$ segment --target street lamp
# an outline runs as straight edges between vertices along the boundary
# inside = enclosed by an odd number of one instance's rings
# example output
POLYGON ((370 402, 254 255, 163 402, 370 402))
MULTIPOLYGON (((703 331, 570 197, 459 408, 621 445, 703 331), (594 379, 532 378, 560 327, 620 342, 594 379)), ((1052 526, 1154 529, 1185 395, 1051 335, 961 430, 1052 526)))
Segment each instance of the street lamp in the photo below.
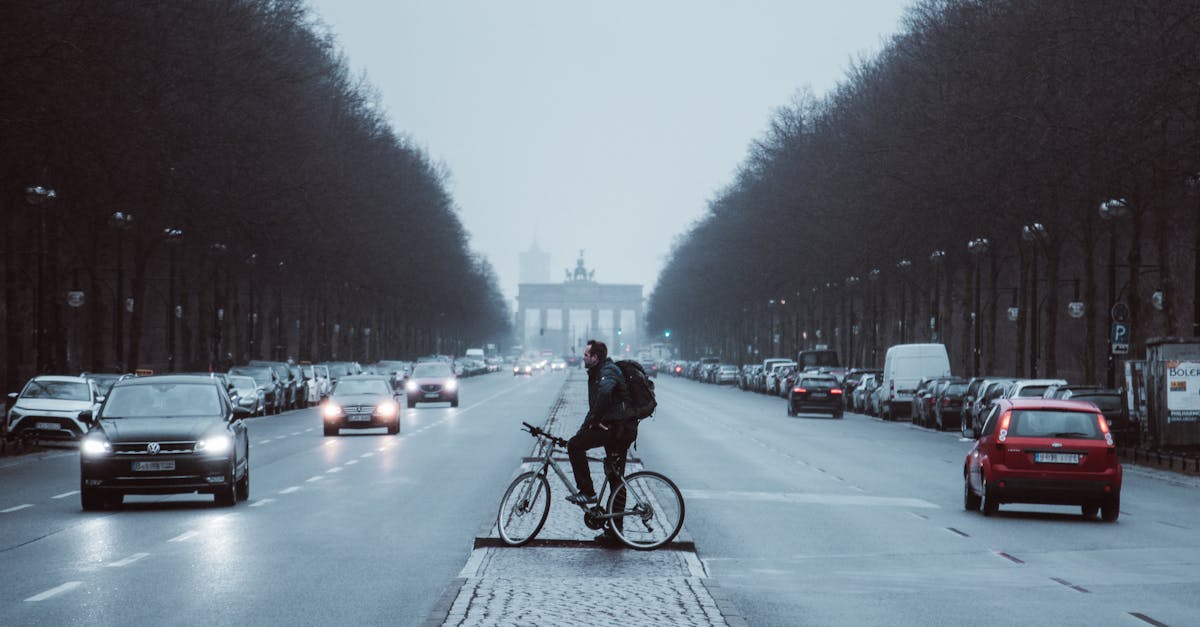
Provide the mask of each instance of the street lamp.
POLYGON ((127 212, 117 211, 112 214, 109 219, 109 224, 116 232, 116 285, 114 289, 113 324, 113 344, 118 370, 124 372, 125 366, 123 343, 124 311, 123 297, 124 281, 123 248, 123 232, 129 230, 133 224, 133 214, 127 212))
POLYGON ((175 372, 176 336, 176 319, 181 317, 181 310, 177 303, 176 291, 177 245, 183 235, 183 230, 171 227, 163 229, 161 236, 169 249, 169 277, 167 327, 167 344, 168 352, 167 359, 169 372, 175 372))
POLYGON ((871 338, 870 367, 873 368, 877 366, 878 362, 878 325, 879 309, 878 300, 878 282, 882 271, 878 268, 872 268, 867 275, 871 285, 870 293, 871 301, 871 338))
POLYGON ((255 276, 253 270, 257 262, 257 253, 251 253, 244 260, 249 269, 247 273, 249 284, 249 305, 247 337, 248 345, 247 355, 249 359, 257 359, 256 347, 257 315, 255 308, 255 276))
POLYGON ((1030 372, 1032 378, 1038 378, 1039 348, 1039 332, 1038 328, 1039 308, 1037 289, 1038 283, 1038 271, 1037 266, 1038 248, 1047 236, 1046 227, 1042 224, 1036 222, 1030 225, 1025 225, 1022 230, 1022 239, 1030 243, 1033 256, 1031 270, 1032 277, 1031 296, 1031 333, 1030 372))
MULTIPOLYGON (((1108 301, 1110 316, 1116 303, 1116 254, 1117 222, 1129 216, 1132 210, 1125 198, 1112 198, 1101 203, 1098 210, 1101 219, 1109 224, 1108 277, 1108 301)), ((1106 356, 1107 372, 1106 382, 1109 388, 1115 387, 1116 374, 1115 369, 1115 359, 1110 332, 1109 343, 1109 349, 1106 356)))
POLYGON ((852 366, 856 363, 855 354, 854 337, 857 331, 854 309, 854 289, 861 281, 860 277, 852 275, 846 278, 844 282, 848 298, 847 319, 847 329, 848 327, 847 340, 848 347, 847 354, 847 364, 852 366))
POLYGON ((988 253, 990 246, 990 240, 983 237, 973 239, 968 242, 968 251, 975 259, 973 286, 974 305, 971 317, 974 341, 973 352, 973 376, 980 376, 981 345, 980 302, 981 285, 980 270, 982 262, 982 257, 988 253))
POLYGON ((912 266, 912 261, 906 258, 898 261, 896 266, 901 275, 900 287, 901 289, 901 321, 900 328, 901 334, 900 343, 907 343, 908 330, 907 321, 907 273, 912 266))
MULTIPOLYGON (((38 230, 36 246, 37 256, 36 277, 37 281, 36 292, 36 317, 35 344, 37 349, 36 371, 42 374, 46 369, 48 355, 47 336, 44 324, 45 276, 46 271, 45 250, 46 211, 38 211, 38 230)), ((38 185, 25 188, 25 199, 28 204, 39 209, 48 209, 53 205, 57 198, 56 190, 38 185)))
POLYGON ((934 284, 933 307, 932 315, 930 319, 931 340, 938 343, 940 334, 940 270, 946 254, 944 250, 939 249, 932 252, 929 259, 934 268, 934 284))

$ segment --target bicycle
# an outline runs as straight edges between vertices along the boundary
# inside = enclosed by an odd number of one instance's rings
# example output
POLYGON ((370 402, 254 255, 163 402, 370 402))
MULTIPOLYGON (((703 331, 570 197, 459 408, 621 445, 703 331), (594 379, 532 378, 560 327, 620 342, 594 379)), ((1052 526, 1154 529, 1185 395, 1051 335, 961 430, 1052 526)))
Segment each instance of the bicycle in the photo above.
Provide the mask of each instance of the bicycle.
MULTIPOLYGON (((604 496, 610 489, 608 478, 611 460, 603 459, 606 466, 605 479, 598 494, 597 503, 607 503, 603 509, 598 505, 577 504, 584 514, 584 523, 589 529, 600 530, 607 524, 618 539, 628 547, 639 550, 652 550, 663 546, 673 540, 682 528, 685 510, 682 494, 672 481, 660 473, 643 470, 621 477, 621 484, 611 488, 606 501, 604 496)), ((565 450, 568 440, 553 435, 540 428, 523 422, 524 430, 545 443, 539 469, 524 472, 514 479, 505 492, 497 515, 497 527, 501 540, 511 546, 521 546, 532 540, 542 528, 548 516, 551 500, 550 484, 547 478, 547 470, 551 468, 573 496, 578 493, 570 478, 553 458, 554 452, 565 450)))

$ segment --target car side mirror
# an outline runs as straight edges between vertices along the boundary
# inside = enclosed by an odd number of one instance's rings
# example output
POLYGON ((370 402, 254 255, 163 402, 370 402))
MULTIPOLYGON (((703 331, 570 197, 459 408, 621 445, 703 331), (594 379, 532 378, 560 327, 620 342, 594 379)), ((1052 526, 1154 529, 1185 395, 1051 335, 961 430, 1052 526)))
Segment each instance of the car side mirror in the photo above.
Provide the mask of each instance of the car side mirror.
POLYGON ((7 397, 10 401, 14 401, 18 398, 19 394, 20 393, 12 392, 14 393, 9 393, 8 392, 7 397))
POLYGON ((93 412, 90 410, 84 410, 78 413, 78 420, 84 424, 89 426, 94 426, 95 422, 93 412))
POLYGON ((102 403, 105 401, 106 397, 105 395, 97 395, 96 398, 96 402, 98 403, 102 403))

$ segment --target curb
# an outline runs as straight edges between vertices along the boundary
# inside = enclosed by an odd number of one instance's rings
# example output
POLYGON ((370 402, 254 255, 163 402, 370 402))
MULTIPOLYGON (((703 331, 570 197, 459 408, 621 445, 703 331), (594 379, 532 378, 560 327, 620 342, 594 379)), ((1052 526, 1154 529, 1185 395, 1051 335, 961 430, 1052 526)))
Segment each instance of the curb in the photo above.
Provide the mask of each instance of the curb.
MULTIPOLYGON (((598 548, 597 543, 592 540, 553 538, 535 538, 518 547, 512 547, 498 537, 488 536, 477 536, 474 540, 473 549, 488 548, 507 548, 518 549, 526 547, 563 548, 598 548)), ((674 540, 654 550, 672 551, 671 550, 695 553, 696 549, 694 541, 684 528, 674 540)), ((617 550, 636 550, 623 545, 613 545, 602 547, 617 550)))
POLYGON ((422 623, 422 627, 439 627, 445 623, 449 616, 450 611, 462 588, 466 583, 468 579, 461 577, 456 577, 450 581, 434 605, 426 619, 422 623))

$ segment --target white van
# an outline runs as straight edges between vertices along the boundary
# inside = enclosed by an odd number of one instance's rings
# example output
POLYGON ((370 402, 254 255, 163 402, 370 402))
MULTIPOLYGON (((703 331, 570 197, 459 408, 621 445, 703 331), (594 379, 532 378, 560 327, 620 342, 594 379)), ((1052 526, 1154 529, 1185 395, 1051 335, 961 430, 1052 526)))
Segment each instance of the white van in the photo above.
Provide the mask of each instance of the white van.
POLYGON ((895 420, 898 413, 907 414, 911 412, 912 399, 918 383, 925 377, 951 376, 950 364, 945 346, 939 343, 924 343, 922 344, 904 344, 892 346, 887 350, 880 389, 882 390, 881 416, 886 420, 895 420))

